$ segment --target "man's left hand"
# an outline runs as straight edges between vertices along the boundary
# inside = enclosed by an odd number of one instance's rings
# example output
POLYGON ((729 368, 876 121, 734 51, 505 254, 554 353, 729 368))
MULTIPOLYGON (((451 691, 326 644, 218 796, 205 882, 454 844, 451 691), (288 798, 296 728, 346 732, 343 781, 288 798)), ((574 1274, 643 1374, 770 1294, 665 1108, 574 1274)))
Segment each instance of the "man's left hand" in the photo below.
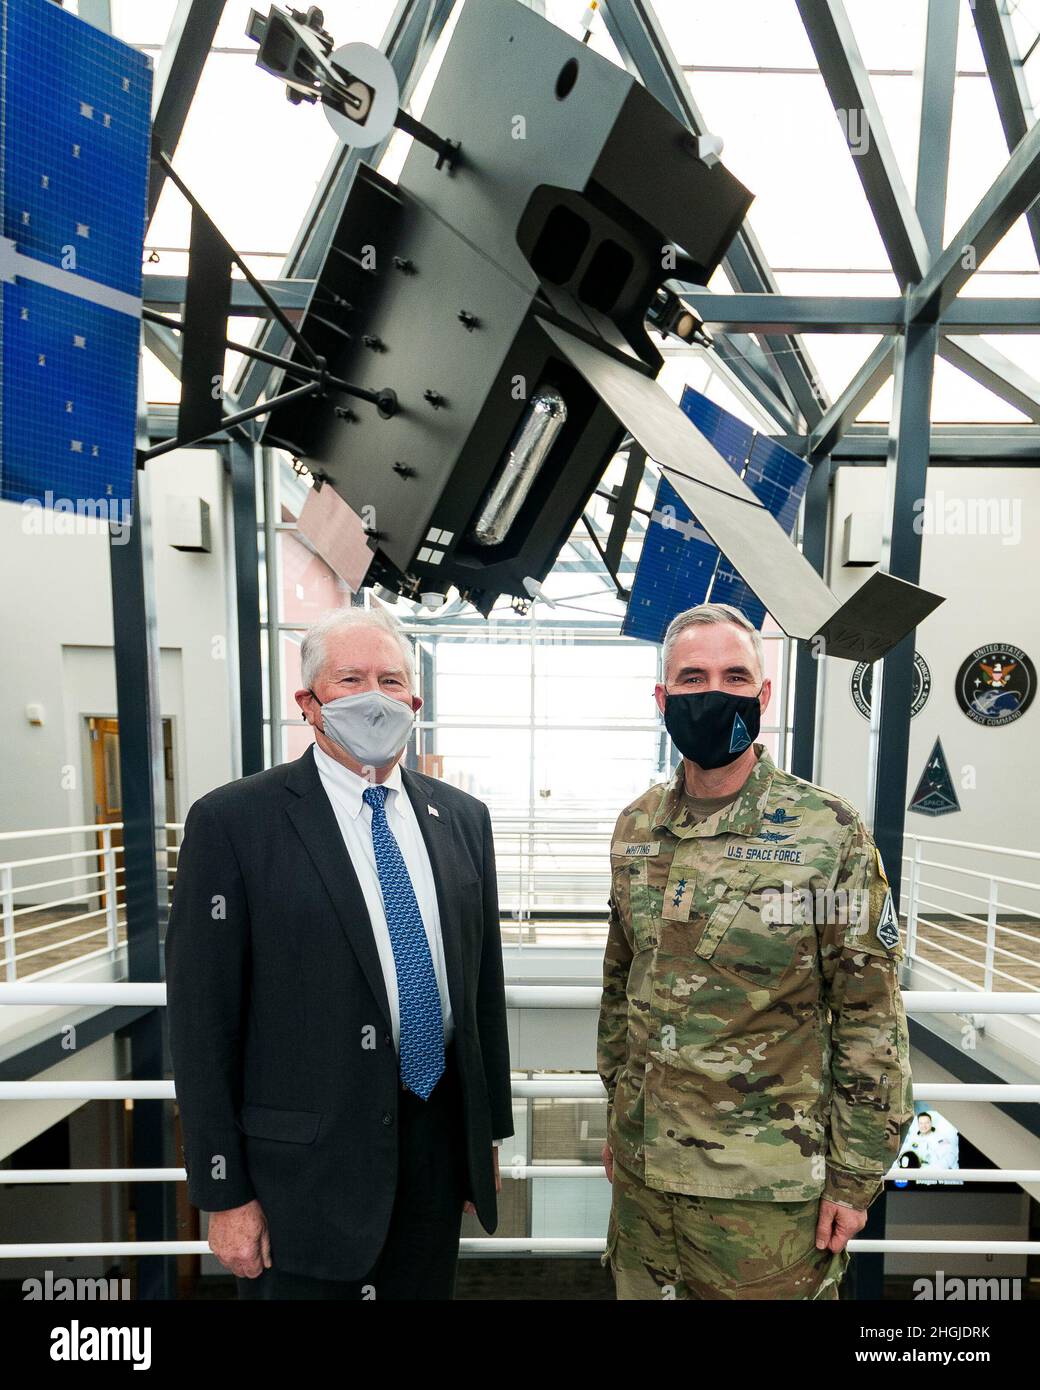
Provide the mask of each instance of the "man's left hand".
POLYGON ((867 1211, 847 1207, 824 1198, 820 1201, 815 1243, 817 1249, 829 1248, 833 1253, 838 1253, 846 1246, 847 1242, 861 1230, 867 1221, 867 1211))
MULTIPOLYGON (((493 1157, 496 1195, 501 1192, 501 1180, 499 1162, 499 1150, 497 1146, 493 1146, 493 1157)), ((463 1208, 464 1213, 469 1214, 476 1214, 476 1210, 474 1204, 470 1201, 465 1201, 463 1208)))

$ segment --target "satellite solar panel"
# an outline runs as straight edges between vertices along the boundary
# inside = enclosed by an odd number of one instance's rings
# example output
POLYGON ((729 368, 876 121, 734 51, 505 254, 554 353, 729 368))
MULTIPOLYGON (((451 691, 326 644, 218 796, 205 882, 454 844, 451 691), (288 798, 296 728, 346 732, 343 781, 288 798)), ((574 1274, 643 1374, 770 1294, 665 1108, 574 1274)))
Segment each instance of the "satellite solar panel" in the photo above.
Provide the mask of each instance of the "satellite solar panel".
POLYGON ((744 478, 750 488, 776 518, 788 535, 793 530, 810 471, 810 465, 766 436, 758 435, 754 440, 744 478))
POLYGON ((0 97, 3 109, 0 192, 0 295, 2 299, 2 365, 0 369, 0 498, 76 507, 103 497, 127 503, 132 494, 140 334, 142 248, 145 227, 150 129, 151 63, 146 56, 47 0, 0 0, 0 97))
POLYGON ((736 417, 723 409, 701 393, 687 386, 680 401, 681 408, 737 473, 742 476, 755 436, 754 430, 736 417))
POLYGON ((4 0, 6 16, 5 87, 4 234, 16 240, 21 252, 133 295, 140 295, 151 99, 151 64, 145 55, 46 0, 4 0), (67 265, 70 247, 75 256, 75 266, 67 265))
MULTIPOLYGON (((85 300, 74 300, 43 285, 27 282, 4 288, 3 496, 9 500, 38 499, 42 505, 52 505, 56 498, 85 505, 90 498, 126 499, 127 510, 131 493, 136 422, 136 379, 140 333, 140 320, 85 300), (114 373, 121 371, 130 389, 121 386, 114 373)), ((110 519, 127 519, 122 512, 110 519)))
MULTIPOLYGON (((730 562, 719 550, 666 479, 662 476, 621 632, 659 642, 671 618, 682 609, 707 601, 732 604, 760 629, 765 619, 767 609, 730 562)), ((802 459, 755 430, 688 385, 681 398, 681 408, 789 535, 792 531, 810 468, 802 459)))
POLYGON ((711 591, 710 602, 730 604, 744 614, 755 627, 760 629, 766 616, 766 608, 726 558, 720 554, 719 561, 711 591))
POLYGON ((676 612, 705 601, 719 558, 718 549, 694 520, 691 513, 667 480, 662 477, 659 482, 650 523, 647 529, 622 628, 625 635, 660 641, 666 626, 676 612))
MULTIPOLYGON (((756 435, 751 445, 749 460, 743 476, 750 489, 774 516, 788 535, 794 528, 801 499, 808 480, 810 465, 766 436, 756 435)), ((766 616, 766 608, 726 558, 722 555, 711 592, 711 601, 729 603, 738 608, 756 627, 761 628, 766 616)))

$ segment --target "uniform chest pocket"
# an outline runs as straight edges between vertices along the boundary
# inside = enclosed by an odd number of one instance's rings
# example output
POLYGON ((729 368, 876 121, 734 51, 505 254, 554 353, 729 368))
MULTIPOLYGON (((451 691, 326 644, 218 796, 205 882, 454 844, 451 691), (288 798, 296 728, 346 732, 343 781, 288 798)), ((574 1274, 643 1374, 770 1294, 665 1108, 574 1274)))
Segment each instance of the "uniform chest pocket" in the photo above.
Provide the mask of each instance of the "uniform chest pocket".
POLYGON ((695 953, 711 961, 717 967, 740 976, 750 984, 770 989, 791 970, 802 964, 811 964, 814 957, 815 934, 813 925, 799 919, 790 920, 792 914, 784 910, 785 885, 773 875, 748 866, 727 883, 725 892, 709 916, 695 953))
POLYGON ((612 867, 612 895, 623 924, 631 933, 634 952, 658 946, 658 922, 648 876, 648 866, 645 858, 634 860, 626 860, 612 867))

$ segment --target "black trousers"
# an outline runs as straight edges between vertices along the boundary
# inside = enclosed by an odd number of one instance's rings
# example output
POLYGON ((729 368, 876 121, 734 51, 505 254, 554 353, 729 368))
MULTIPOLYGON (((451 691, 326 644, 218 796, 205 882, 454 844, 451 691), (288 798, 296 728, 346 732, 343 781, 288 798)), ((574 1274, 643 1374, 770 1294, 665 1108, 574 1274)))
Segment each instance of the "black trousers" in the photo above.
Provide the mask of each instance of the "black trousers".
POLYGON ((362 1280, 348 1281, 318 1279, 279 1270, 277 1250, 271 1249, 272 1265, 254 1279, 236 1278, 238 1299, 393 1300, 453 1299, 463 1203, 469 1196, 468 1164, 465 1155, 461 1090, 453 1042, 446 1047, 444 1072, 426 1102, 404 1087, 399 1092, 398 1131, 399 1150, 397 1187, 387 1237, 374 1266, 362 1280))

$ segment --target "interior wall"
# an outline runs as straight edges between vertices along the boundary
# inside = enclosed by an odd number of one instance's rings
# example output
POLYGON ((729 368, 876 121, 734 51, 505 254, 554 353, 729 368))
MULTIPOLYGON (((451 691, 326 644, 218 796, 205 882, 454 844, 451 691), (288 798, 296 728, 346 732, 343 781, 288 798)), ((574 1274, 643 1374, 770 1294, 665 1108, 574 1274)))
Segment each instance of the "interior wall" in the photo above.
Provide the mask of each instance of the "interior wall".
MULTIPOLYGON (((90 803, 91 771, 81 724, 85 714, 116 715, 108 527, 82 517, 30 513, 17 503, 1 502, 0 539, 4 582, 0 587, 0 621, 4 634, 4 660, 0 665, 0 717, 5 739, 4 778, 0 801, 0 831, 82 823, 90 803), (30 725, 25 707, 34 702, 44 706, 43 726, 30 725)), ((174 719, 178 818, 202 793, 233 777, 230 707, 234 698, 234 640, 228 629, 228 560, 224 521, 225 484, 221 458, 215 451, 180 450, 148 464, 159 642, 162 716, 174 719), (169 545, 168 498, 177 494, 203 498, 210 506, 211 552, 182 552, 169 545)), ((2 846, 0 860, 17 856, 2 846)))
MULTIPOLYGON (((1035 788, 1040 769, 1040 700, 1015 722, 1000 728, 976 725, 959 707, 954 690, 959 666, 974 650, 992 641, 1014 644, 1040 664, 1040 629, 1035 580, 1040 508, 1040 477, 1033 469, 934 466, 929 469, 926 499, 933 523, 922 532, 921 585, 946 599, 918 628, 917 647, 931 671, 931 691, 925 706, 911 721, 907 792, 909 804, 937 737, 941 740, 962 809, 935 817, 907 811, 904 833, 1029 850, 1036 848, 1035 788), (1004 520, 1011 522, 1006 534, 952 534, 957 500, 991 499, 1002 505, 1004 520)), ((869 722, 856 708, 849 688, 854 663, 826 658, 817 780, 865 809, 868 795, 869 722)), ((834 470, 827 581, 838 598, 847 598, 869 576, 870 569, 842 567, 842 531, 847 515, 883 511, 885 480, 882 467, 844 466, 834 470)), ((1026 861, 1009 861, 996 855, 946 849, 943 853, 963 865, 1036 881, 1026 861)))

